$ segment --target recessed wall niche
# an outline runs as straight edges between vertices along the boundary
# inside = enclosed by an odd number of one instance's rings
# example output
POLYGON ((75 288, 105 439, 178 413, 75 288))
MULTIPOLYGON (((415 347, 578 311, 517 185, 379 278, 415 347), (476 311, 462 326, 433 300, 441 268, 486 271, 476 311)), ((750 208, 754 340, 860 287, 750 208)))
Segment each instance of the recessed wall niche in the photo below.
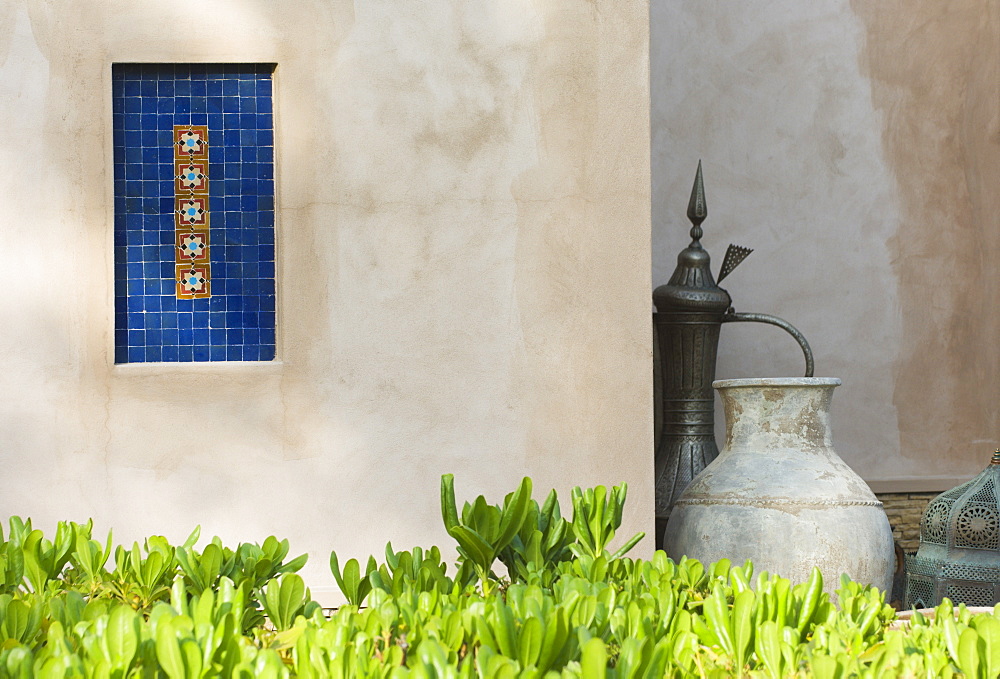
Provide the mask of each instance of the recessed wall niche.
POLYGON ((275 358, 274 151, 272 104, 273 64, 113 64, 112 69, 114 167, 115 363, 228 361, 269 361, 275 358))

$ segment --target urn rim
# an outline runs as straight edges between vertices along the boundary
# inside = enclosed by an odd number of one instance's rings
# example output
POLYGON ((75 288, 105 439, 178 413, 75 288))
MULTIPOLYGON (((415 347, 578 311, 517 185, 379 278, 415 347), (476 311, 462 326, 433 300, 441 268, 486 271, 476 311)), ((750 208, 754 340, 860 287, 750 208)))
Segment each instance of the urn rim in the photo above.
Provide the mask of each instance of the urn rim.
POLYGON ((769 377, 767 378, 743 378, 716 380, 712 383, 713 388, 718 389, 745 387, 834 387, 842 385, 842 379, 834 377, 769 377))

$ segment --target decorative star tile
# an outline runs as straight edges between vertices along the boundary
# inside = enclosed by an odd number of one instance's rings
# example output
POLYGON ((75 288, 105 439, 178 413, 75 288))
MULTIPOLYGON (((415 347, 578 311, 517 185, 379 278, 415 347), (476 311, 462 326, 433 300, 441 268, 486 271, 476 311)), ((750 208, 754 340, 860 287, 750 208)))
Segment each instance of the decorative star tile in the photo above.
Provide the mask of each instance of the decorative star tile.
POLYGON ((205 232, 177 232, 177 262, 183 262, 196 263, 208 261, 208 234, 206 230, 205 232))
POLYGON ((174 140, 175 158, 192 160, 207 158, 208 147, 207 138, 207 126, 174 126, 174 140))
POLYGON ((176 192, 178 194, 188 193, 199 194, 207 193, 208 189, 208 178, 205 164, 201 163, 184 163, 182 162, 175 165, 175 179, 177 183, 176 192))
POLYGON ((198 197, 183 198, 179 197, 176 199, 175 208, 176 219, 179 226, 208 226, 208 198, 204 196, 198 197))
POLYGON ((177 267, 176 273, 177 289, 177 298, 190 299, 210 297, 210 275, 208 266, 191 267, 182 265, 177 267))

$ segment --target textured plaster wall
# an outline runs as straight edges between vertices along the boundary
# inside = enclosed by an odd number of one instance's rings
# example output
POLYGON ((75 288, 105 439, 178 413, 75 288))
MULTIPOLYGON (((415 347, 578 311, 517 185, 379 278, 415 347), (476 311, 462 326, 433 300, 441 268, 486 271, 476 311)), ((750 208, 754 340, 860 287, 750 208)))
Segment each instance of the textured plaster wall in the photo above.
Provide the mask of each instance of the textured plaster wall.
POLYGON ((460 496, 482 493, 497 501, 529 473, 540 492, 556 486, 567 508, 573 484, 630 483, 626 531, 652 530, 649 127, 647 6, 639 0, 525 0, 413 2, 314 0, 280 4, 263 0, 157 3, 11 0, 0 5, 0 125, 5 131, 0 202, 4 207, 0 307, 0 452, 0 514, 32 515, 42 525, 91 516, 123 541, 158 532, 180 541, 195 524, 229 542, 278 534, 313 556, 306 574, 316 593, 334 585, 325 565, 331 546, 345 557, 380 553, 388 538, 398 547, 449 543, 438 518, 439 474, 454 471, 460 496), (279 360, 272 364, 112 365, 111 62, 275 62, 279 360))
MULTIPOLYGON (((651 7, 653 286, 666 282, 687 239, 686 203, 698 158, 703 159, 709 211, 704 242, 717 270, 729 241, 757 249, 724 283, 739 310, 781 315, 802 330, 814 347, 817 375, 840 376, 845 383, 834 396, 834 438, 843 458, 879 489, 941 490, 982 470, 999 439, 996 403, 1000 394, 1000 372, 997 250, 1000 239, 1000 10, 994 0, 907 3, 855 0, 708 2, 654 0, 651 7)), ((719 377, 802 375, 802 356, 791 337, 770 326, 740 324, 723 327, 718 372, 719 377)))

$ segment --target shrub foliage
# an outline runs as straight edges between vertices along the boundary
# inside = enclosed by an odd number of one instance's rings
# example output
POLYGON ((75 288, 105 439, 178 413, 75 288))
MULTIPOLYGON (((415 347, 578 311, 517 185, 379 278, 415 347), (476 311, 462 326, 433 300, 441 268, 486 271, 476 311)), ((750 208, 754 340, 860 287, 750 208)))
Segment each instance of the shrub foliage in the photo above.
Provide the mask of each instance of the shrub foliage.
POLYGON ((331 571, 348 604, 326 612, 313 600, 299 573, 307 556, 289 557, 288 541, 270 537, 261 544, 244 543, 231 550, 216 537, 198 551, 199 530, 177 547, 157 535, 129 548, 94 538, 92 523, 60 523, 50 540, 28 522, 12 516, 6 536, 0 532, 0 677, 167 677, 175 679, 202 677, 427 677, 770 677, 995 677, 1000 675, 1000 615, 976 614, 945 601, 932 616, 915 615, 910 623, 897 629, 882 592, 841 578, 836 605, 825 592, 819 570, 802 584, 724 560, 708 566, 687 558, 676 563, 659 551, 649 561, 625 556, 643 535, 632 536, 613 552, 611 545, 621 525, 626 486, 572 491, 573 517, 564 519, 554 490, 539 506, 527 478, 497 506, 480 496, 459 511, 450 474, 441 483, 442 519, 458 550, 458 563, 448 566, 437 547, 397 551, 387 544, 383 561, 330 558, 331 571))

